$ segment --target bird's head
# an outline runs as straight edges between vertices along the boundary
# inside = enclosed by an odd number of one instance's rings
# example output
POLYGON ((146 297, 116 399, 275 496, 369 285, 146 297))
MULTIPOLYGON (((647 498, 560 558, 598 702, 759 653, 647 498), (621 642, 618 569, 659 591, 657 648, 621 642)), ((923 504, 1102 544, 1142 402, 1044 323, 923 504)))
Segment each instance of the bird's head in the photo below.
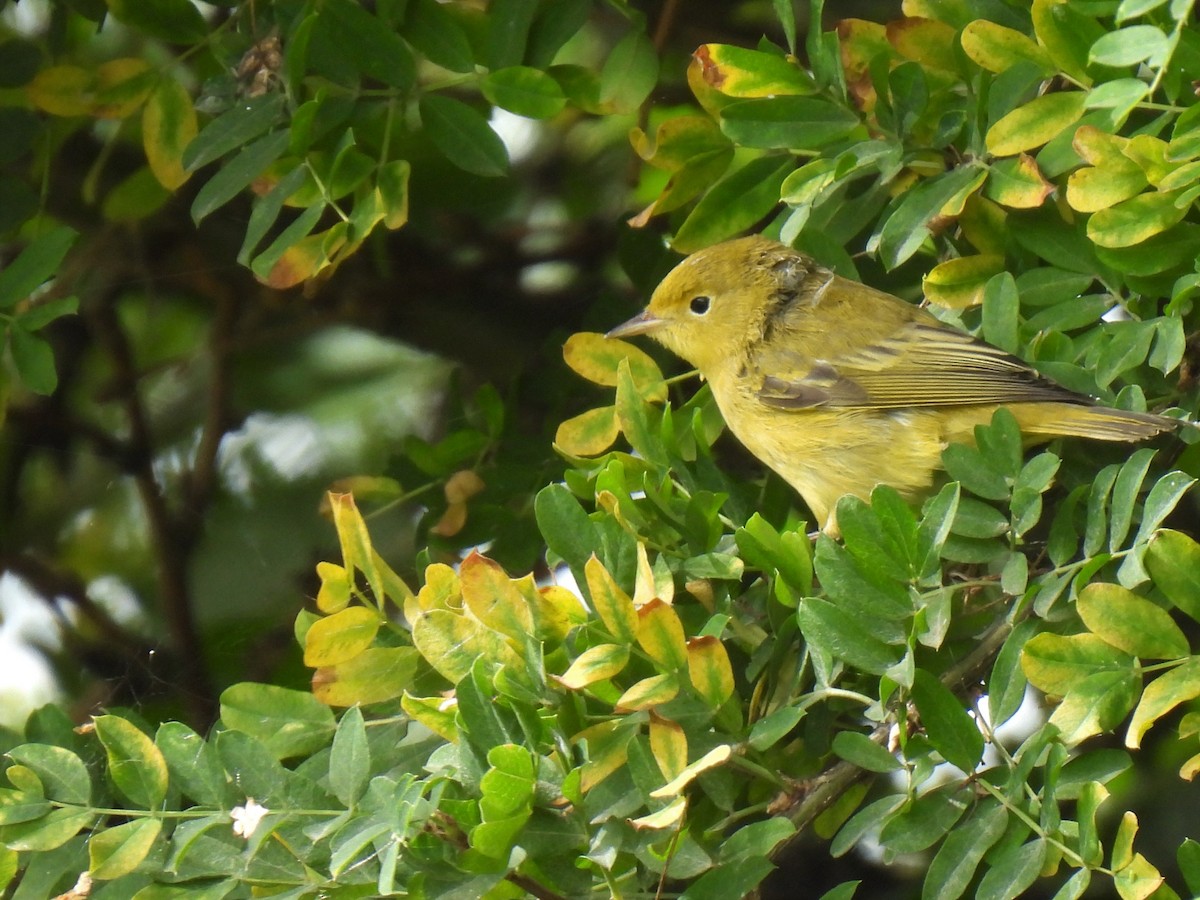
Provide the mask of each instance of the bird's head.
POLYGON ((747 345, 762 336, 766 319, 786 298, 795 296, 800 284, 808 277, 812 263, 807 258, 788 247, 761 237, 754 236, 728 241, 690 255, 671 271, 655 290, 647 307, 638 315, 608 332, 606 337, 619 338, 645 334, 653 338, 709 376, 732 360, 742 360, 747 345))

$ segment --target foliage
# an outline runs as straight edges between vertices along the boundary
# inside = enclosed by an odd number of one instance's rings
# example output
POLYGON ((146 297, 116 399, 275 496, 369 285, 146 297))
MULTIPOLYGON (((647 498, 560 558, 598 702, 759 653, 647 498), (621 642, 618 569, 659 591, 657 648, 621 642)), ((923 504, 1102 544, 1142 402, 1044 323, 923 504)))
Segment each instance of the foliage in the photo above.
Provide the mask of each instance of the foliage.
MULTIPOLYGON (((66 890, 84 870, 112 896, 576 896, 591 892, 726 897, 753 891, 800 836, 818 835, 837 858, 872 839, 887 859, 926 858, 922 897, 1016 897, 1044 878, 1058 897, 1080 897, 1093 882, 1125 899, 1200 894, 1200 849, 1187 838, 1172 862, 1144 850, 1123 781, 1152 762, 1147 741, 1169 750, 1185 783, 1198 771, 1200 550, 1189 494, 1199 467, 1191 425, 1154 448, 1118 449, 1063 443, 1028 455, 1012 416, 1001 410, 972 445, 946 448, 947 480, 918 513, 886 486, 838 505, 842 539, 810 538, 786 488, 728 476, 719 416, 704 386, 689 395, 640 348, 580 331, 563 348, 568 366, 612 395, 560 425, 556 440, 566 471, 525 499, 545 549, 545 570, 515 577, 478 548, 509 535, 463 530, 483 504, 479 461, 502 437, 503 403, 484 389, 462 429, 409 448, 408 460, 443 487, 415 591, 378 549, 352 497, 329 495, 342 561, 319 563, 316 603, 295 620, 312 691, 242 681, 221 693, 218 724, 206 736, 175 720, 154 727, 115 709, 77 730, 53 707, 38 712, 7 756, 0 796, 0 879, 28 898, 66 890), (1053 707, 1032 729, 1009 736, 1030 685, 1053 707)), ((630 136, 644 162, 637 227, 664 218, 683 252, 758 226, 841 271, 914 297, 921 289, 937 314, 1030 361, 1062 383, 1123 407, 1198 414, 1186 336, 1195 331, 1200 183, 1200 37, 1188 0, 906 2, 901 20, 810 28, 799 64, 791 4, 775 2, 787 46, 705 43, 686 73, 697 105, 659 110, 630 136)), ((558 56, 590 4, 376 4, 375 12, 344 1, 272 6, 274 36, 240 37, 235 16, 213 47, 237 59, 233 101, 199 115, 171 75, 132 60, 36 67, 25 88, 31 103, 53 117, 139 119, 146 164, 165 198, 199 166, 218 164, 191 204, 197 220, 256 186, 240 260, 276 287, 330 275, 378 228, 405 225, 413 142, 484 178, 507 167, 478 99, 530 116, 605 115, 638 107, 655 83, 654 53, 638 13, 617 3, 627 25, 606 63, 588 69, 558 56)), ((53 390, 35 332, 72 308, 68 301, 25 302, 67 251, 71 233, 47 230, 0 278, 14 372, 31 389, 53 390)), ((150 37, 188 45, 205 41, 188 4, 109 2, 110 14, 150 37)), ((356 482, 393 501, 388 482, 356 482)))

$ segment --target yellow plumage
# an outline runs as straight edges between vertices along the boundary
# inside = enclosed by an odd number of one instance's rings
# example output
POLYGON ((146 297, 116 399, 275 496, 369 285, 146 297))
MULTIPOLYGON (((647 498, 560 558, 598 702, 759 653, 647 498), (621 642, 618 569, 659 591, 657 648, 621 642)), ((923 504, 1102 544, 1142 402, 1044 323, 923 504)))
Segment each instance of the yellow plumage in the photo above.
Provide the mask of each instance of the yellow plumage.
POLYGON ((1170 418, 1106 408, 1049 380, 1021 360, 943 324, 926 311, 883 292, 840 277, 789 247, 758 236, 725 242, 689 256, 665 278, 642 313, 608 333, 614 338, 646 333, 695 366, 709 383, 729 429, 750 451, 796 488, 826 531, 836 532, 834 505, 846 493, 866 498, 874 486, 885 482, 913 501, 929 489, 947 443, 972 441, 975 425, 987 423, 1000 405, 1010 409, 1030 443, 1062 435, 1121 441, 1140 441, 1179 424, 1170 418))

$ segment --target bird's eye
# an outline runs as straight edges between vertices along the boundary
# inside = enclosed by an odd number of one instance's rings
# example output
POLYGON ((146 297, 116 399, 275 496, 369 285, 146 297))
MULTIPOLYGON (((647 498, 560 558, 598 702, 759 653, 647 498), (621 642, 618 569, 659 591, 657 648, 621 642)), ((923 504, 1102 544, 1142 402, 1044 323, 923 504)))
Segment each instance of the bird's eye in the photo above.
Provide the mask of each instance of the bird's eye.
POLYGON ((711 299, 706 296, 696 296, 690 300, 689 307, 692 313, 698 315, 704 315, 709 311, 711 304, 711 299))

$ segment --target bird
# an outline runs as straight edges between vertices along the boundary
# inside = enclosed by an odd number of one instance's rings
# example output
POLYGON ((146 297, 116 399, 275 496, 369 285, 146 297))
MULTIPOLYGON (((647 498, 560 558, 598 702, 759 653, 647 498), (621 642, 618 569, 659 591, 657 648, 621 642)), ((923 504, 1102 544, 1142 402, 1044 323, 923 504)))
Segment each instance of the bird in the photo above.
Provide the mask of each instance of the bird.
POLYGON ((988 423, 1001 406, 1011 411, 1028 446, 1062 436, 1134 443, 1179 426, 1179 420, 1153 414, 1114 409, 1056 383, 1020 359, 938 320, 927 309, 839 275, 792 247, 757 235, 725 241, 687 256, 662 281, 641 313, 607 332, 608 339, 648 335, 694 366, 708 383, 729 431, 756 457, 776 472, 800 495, 824 532, 837 537, 836 503, 847 494, 867 500, 876 485, 889 485, 910 503, 917 503, 933 488, 943 450, 951 443, 973 443, 975 426, 988 423))

